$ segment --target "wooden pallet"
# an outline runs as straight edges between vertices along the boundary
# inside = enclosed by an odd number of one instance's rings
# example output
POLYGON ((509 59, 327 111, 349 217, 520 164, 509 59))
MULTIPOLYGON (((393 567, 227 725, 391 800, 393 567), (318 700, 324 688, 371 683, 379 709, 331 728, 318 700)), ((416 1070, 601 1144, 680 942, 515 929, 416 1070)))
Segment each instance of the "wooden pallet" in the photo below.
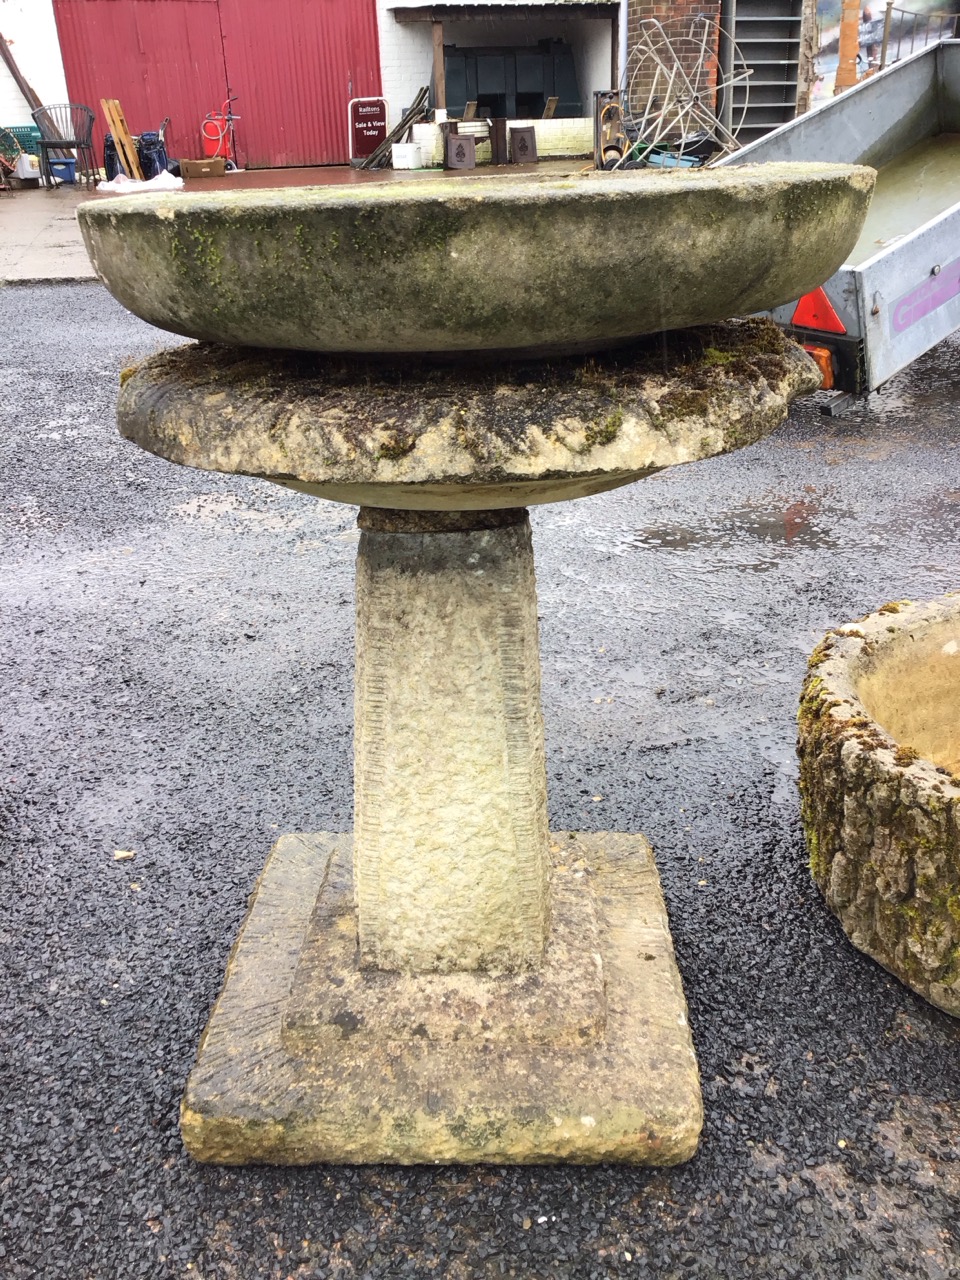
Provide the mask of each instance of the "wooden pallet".
POLYGON ((144 177, 140 164, 136 148, 129 130, 119 101, 114 99, 101 99, 101 107, 108 124, 116 149, 118 160, 127 176, 142 181, 144 177))

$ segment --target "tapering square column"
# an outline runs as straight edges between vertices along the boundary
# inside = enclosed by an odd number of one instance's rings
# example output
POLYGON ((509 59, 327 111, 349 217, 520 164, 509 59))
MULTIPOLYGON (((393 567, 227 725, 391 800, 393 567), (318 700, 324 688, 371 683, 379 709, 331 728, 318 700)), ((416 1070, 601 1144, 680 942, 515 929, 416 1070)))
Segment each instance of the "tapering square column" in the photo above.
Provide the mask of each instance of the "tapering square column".
POLYGON ((547 801, 533 553, 527 511, 401 512, 362 508, 357 569, 355 736, 355 868, 361 964, 410 972, 468 970, 509 971, 541 965, 549 926, 547 801))

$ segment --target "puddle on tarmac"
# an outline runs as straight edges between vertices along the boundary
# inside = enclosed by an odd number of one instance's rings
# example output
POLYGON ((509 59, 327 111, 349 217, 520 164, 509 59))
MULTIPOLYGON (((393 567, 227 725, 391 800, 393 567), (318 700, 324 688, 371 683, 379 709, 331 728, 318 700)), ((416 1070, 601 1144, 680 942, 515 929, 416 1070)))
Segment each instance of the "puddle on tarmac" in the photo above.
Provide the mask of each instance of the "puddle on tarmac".
MULTIPOLYGON (((821 502, 815 493, 810 492, 790 501, 783 500, 761 505, 747 504, 724 513, 717 519, 695 526, 669 524, 649 527, 624 534, 623 541, 628 546, 681 551, 738 546, 742 549, 746 538, 764 544, 796 545, 814 548, 828 548, 838 545, 834 534, 817 521, 821 502)), ((762 571, 773 566, 774 560, 753 559, 747 554, 740 567, 762 571)))
POLYGON ((304 526, 304 519, 289 512, 273 512, 249 507, 233 494, 200 494, 173 508, 173 514, 188 520, 207 525, 213 525, 224 519, 234 519, 254 524, 267 531, 275 532, 298 529, 304 526))

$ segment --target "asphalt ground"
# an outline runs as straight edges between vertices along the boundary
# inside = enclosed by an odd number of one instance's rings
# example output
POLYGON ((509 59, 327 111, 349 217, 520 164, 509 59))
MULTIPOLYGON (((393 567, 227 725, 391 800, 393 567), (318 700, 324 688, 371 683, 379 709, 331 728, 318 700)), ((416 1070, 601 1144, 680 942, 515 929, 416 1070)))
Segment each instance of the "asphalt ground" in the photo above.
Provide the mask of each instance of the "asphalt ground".
POLYGON ((767 441, 730 456, 676 469, 604 496, 535 510, 551 816, 554 828, 644 830, 656 847, 701 1068, 707 1117, 699 1155, 685 1166, 663 1171, 618 1167, 221 1169, 192 1163, 177 1131, 178 1100, 250 891, 272 840, 283 830, 347 830, 351 819, 352 583, 356 512, 255 481, 180 470, 119 440, 112 417, 120 367, 174 340, 126 314, 95 284, 0 289, 0 957, 0 1275, 11 1280, 297 1277, 858 1277, 960 1278, 960 1024, 926 1004, 849 945, 810 881, 797 813, 794 715, 806 657, 824 630, 898 598, 924 599, 960 586, 960 342, 945 343, 865 407, 832 421, 811 397, 767 441))

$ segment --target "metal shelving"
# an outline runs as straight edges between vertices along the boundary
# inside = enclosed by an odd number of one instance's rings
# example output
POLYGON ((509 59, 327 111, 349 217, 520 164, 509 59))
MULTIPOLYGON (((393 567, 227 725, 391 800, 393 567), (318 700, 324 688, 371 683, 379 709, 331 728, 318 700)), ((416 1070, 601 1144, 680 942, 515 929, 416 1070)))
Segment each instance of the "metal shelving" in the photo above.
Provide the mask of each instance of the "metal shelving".
MULTIPOLYGON (((734 39, 750 72, 745 117, 738 136, 742 143, 747 143, 795 117, 797 102, 799 58, 801 42, 802 0, 737 0, 734 39)), ((737 88, 734 95, 735 110, 744 100, 744 88, 737 88)))

